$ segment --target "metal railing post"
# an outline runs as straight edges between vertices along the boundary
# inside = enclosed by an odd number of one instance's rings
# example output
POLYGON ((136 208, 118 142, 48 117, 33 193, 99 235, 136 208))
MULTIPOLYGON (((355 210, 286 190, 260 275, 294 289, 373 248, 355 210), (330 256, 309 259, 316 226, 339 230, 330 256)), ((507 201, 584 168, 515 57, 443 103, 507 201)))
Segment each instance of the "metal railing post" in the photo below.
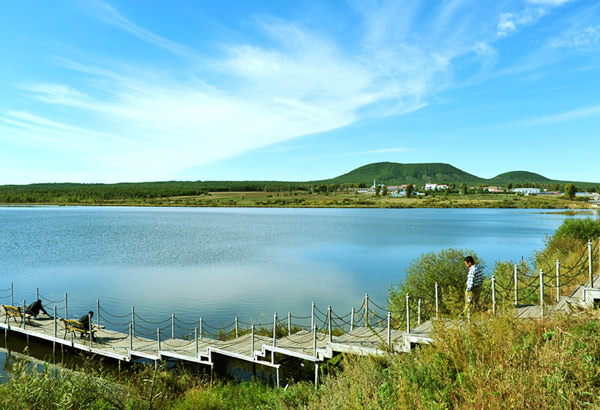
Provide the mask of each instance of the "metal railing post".
POLYGON ((54 338, 57 338, 57 308, 58 307, 54 306, 54 338))
POLYGON ((198 335, 198 328, 194 328, 194 334, 195 344, 195 348, 196 358, 200 357, 199 356, 199 352, 198 335))
POLYGON ((131 316, 132 332, 133 336, 135 336, 135 309, 133 305, 132 306, 131 316))
POLYGON ((351 314, 350 328, 350 332, 352 332, 354 328, 354 323, 355 309, 356 308, 352 307, 351 314))
POLYGON ((235 321, 234 319, 235 325, 235 337, 238 338, 239 333, 238 316, 235 316, 235 321))
POLYGON ((315 304, 313 300, 311 310, 311 330, 314 327, 315 323, 315 304))
POLYGON ((592 253, 592 243, 591 239, 589 240, 588 241, 588 259, 589 275, 590 287, 593 287, 594 278, 593 277, 593 272, 592 253))
POLYGON ((273 328, 273 339, 272 343, 273 347, 276 347, 276 339, 277 321, 277 312, 274 313, 273 328))
POLYGON ((559 302, 560 300, 560 260, 557 259, 556 262, 556 301, 559 302))
POLYGON ((418 299, 418 307, 417 324, 420 325, 421 325, 421 308, 422 300, 420 299, 418 299))
POLYGON ((316 358, 317 356, 317 331, 316 324, 314 324, 313 327, 313 358, 316 358))
POLYGON ((133 349, 133 336, 132 323, 130 323, 129 326, 129 347, 130 353, 133 349))
POLYGON ((410 299, 409 294, 406 294, 406 333, 409 334, 411 330, 410 323, 410 308, 409 301, 410 299))
POLYGON ((333 342, 332 341, 332 312, 330 304, 328 307, 328 333, 329 343, 333 342))
POLYGON ((288 335, 291 335, 292 330, 291 319, 291 312, 288 312, 287 324, 288 326, 288 335))
POLYGON ((97 317, 97 326, 99 329, 100 325, 100 302, 98 298, 97 301, 97 313, 96 311, 97 317))
POLYGON ((158 356, 160 356, 161 346, 161 333, 160 328, 157 328, 157 352, 158 356))
POLYGON ((201 316, 199 319, 199 338, 202 339, 203 335, 203 320, 201 316))
POLYGON ((65 295, 65 319, 68 319, 68 296, 66 292, 65 295))
POLYGON ((39 291, 39 287, 36 287, 36 301, 39 300, 40 300, 39 291))
POLYGON ((14 284, 15 283, 11 282, 11 306, 14 306, 14 284))
POLYGON ((172 339, 175 339, 175 316, 173 312, 172 315, 172 322, 171 320, 172 339))
POLYGON ((439 301, 438 288, 438 284, 436 281, 435 286, 435 306, 436 318, 440 317, 439 316, 439 301))
POLYGON ((388 312, 387 315, 387 342, 388 346, 391 346, 391 312, 388 312))
POLYGON ((251 356, 254 361, 255 358, 255 326, 253 322, 251 325, 251 356))
POLYGON ((492 301, 492 311, 493 315, 496 315, 496 301, 495 282, 495 276, 493 275, 491 279, 491 283, 492 301))
POLYGON ((26 300, 23 300, 22 320, 22 326, 24 330, 26 327, 25 321, 26 311, 26 300))
POLYGON ((369 325, 369 306, 368 308, 369 302, 368 304, 369 300, 368 294, 365 294, 365 326, 368 327, 369 325))
POLYGON ((513 276, 514 284, 514 305, 517 306, 518 306, 518 276, 517 278, 518 269, 516 264, 514 264, 514 272, 513 276))
POLYGON ((540 313, 542 320, 544 316, 544 276, 543 269, 540 269, 539 277, 540 281, 540 313))
MULTIPOLYGON (((88 313, 89 339, 90 346, 90 350, 91 352, 93 341, 93 323, 91 313, 88 313)), ((130 350, 132 350, 131 348, 130 350)), ((130 343, 131 345, 131 342, 130 343)))

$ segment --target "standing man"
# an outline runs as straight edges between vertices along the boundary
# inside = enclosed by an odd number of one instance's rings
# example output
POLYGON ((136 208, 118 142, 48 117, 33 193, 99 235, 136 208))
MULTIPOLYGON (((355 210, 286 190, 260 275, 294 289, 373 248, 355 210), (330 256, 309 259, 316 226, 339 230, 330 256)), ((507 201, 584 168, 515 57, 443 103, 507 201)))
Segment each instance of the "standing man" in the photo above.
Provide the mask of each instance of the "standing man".
POLYGON ((479 309, 479 303, 483 280, 483 275, 481 267, 476 264, 472 256, 466 256, 464 259, 465 265, 469 268, 467 277, 465 299, 465 311, 469 308, 469 304, 477 310, 479 309))

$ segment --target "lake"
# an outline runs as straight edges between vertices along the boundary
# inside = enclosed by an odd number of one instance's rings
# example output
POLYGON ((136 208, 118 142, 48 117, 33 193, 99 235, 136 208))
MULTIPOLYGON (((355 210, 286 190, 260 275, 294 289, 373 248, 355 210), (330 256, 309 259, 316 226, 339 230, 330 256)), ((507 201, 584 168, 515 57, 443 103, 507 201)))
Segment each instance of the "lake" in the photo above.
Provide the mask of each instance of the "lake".
MULTIPOLYGON (((385 306, 388 286, 402 280, 406 267, 423 253, 450 247, 472 249, 487 263, 489 273, 495 261, 527 258, 544 246, 543 240, 567 218, 586 216, 598 217, 597 213, 567 214, 553 210, 507 209, 285 209, 263 208, 151 208, 129 207, 0 207, 0 289, 8 289, 13 281, 15 304, 34 301, 37 286, 48 310, 68 292, 69 317, 78 317, 90 310, 95 311, 97 298, 104 310, 122 318, 113 318, 115 329, 125 322, 133 304, 138 315, 148 320, 147 328, 156 329, 150 322, 170 319, 172 312, 181 320, 196 324, 200 316, 207 325, 217 327, 231 323, 236 315, 244 322, 270 322, 276 310, 282 318, 288 311, 298 316, 309 316, 312 300, 324 311, 329 304, 339 314, 349 312, 352 306, 359 307, 366 292, 378 305, 385 306)), ((6 290, 0 292, 1 303, 10 303, 6 290)), ((61 316, 64 304, 57 302, 61 316)))

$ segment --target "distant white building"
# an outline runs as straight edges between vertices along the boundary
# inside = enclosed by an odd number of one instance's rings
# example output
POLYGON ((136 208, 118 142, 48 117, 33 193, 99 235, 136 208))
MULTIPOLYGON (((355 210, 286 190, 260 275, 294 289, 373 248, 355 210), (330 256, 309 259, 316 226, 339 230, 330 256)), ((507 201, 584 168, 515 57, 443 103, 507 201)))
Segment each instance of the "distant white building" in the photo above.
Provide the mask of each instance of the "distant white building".
POLYGON ((542 193, 540 188, 514 188, 513 187, 512 192, 519 193, 521 193, 525 195, 536 194, 542 193))
POLYGON ((425 186, 425 190, 446 190, 450 187, 446 184, 442 184, 428 183, 425 186))
MULTIPOLYGON (((373 185, 369 188, 358 188, 357 191, 358 194, 373 194, 373 196, 376 192, 376 189, 377 185, 375 180, 374 179, 373 185)), ((380 188, 383 189, 384 185, 383 184, 379 184, 380 188)))

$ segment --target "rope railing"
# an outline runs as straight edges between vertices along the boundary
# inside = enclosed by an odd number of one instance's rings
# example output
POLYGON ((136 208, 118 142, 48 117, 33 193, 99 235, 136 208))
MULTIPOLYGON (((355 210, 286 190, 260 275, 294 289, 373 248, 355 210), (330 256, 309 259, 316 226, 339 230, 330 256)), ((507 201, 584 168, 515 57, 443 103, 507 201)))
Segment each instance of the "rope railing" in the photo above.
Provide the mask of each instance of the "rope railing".
POLYGON ((536 287, 531 290, 530 291, 527 295, 523 296, 519 295, 520 299, 525 300, 529 299, 532 296, 538 292, 540 288, 540 287, 539 283, 536 287))
POLYGON ((204 327, 215 330, 226 330, 234 326, 235 326, 235 321, 230 324, 225 326, 217 327, 212 326, 206 323, 203 324, 204 327))
POLYGON ((576 268, 584 266, 587 261, 587 252, 584 250, 579 257, 579 258, 576 263, 572 266, 569 266, 565 265, 565 267, 567 270, 569 272, 576 268))
MULTIPOLYGON (((272 322, 268 323, 264 323, 260 322, 256 323, 257 322, 247 322, 239 320, 238 323, 245 326, 249 327, 253 325, 258 328, 263 328, 267 326, 272 326, 272 322)), ((310 317, 311 316, 307 317, 310 318, 310 317)))
MULTIPOLYGON (((136 313, 134 315, 136 319, 140 319, 142 322, 153 325, 161 325, 165 323, 167 323, 171 321, 171 318, 165 319, 161 321, 153 321, 147 320, 143 318, 136 313)), ((122 316, 123 317, 131 317, 131 314, 130 314, 122 316)))
POLYGON ((180 319, 176 316, 174 316, 175 321, 176 323, 180 323, 184 325, 196 327, 199 323, 199 321, 192 322, 188 322, 180 319))
POLYGON ((100 312, 106 315, 116 319, 130 318, 131 317, 131 313, 126 314, 122 315, 116 315, 112 313, 109 312, 102 307, 100 307, 100 312))
POLYGON ((370 299, 369 298, 369 302, 374 306, 383 311, 387 311, 388 309, 387 307, 385 308, 379 305, 370 299))
POLYGON ((135 328, 136 336, 139 332, 140 334, 143 333, 150 334, 152 337, 156 335, 156 328, 149 328, 144 326, 137 323, 136 324, 135 328), (142 332, 140 333, 139 331, 141 328, 142 332))
MULTIPOLYGON (((114 322, 101 318, 102 322, 109 325, 113 328, 117 327, 128 326, 130 322, 114 322)), ((138 325, 136 325, 136 329, 138 325)))
MULTIPOLYGON (((60 299, 56 300, 53 300, 46 297, 41 294, 38 293, 39 298, 44 302, 48 304, 56 304, 61 303, 65 301, 64 297, 60 299)), ((8 291, 12 290, 9 287, 8 291)))

